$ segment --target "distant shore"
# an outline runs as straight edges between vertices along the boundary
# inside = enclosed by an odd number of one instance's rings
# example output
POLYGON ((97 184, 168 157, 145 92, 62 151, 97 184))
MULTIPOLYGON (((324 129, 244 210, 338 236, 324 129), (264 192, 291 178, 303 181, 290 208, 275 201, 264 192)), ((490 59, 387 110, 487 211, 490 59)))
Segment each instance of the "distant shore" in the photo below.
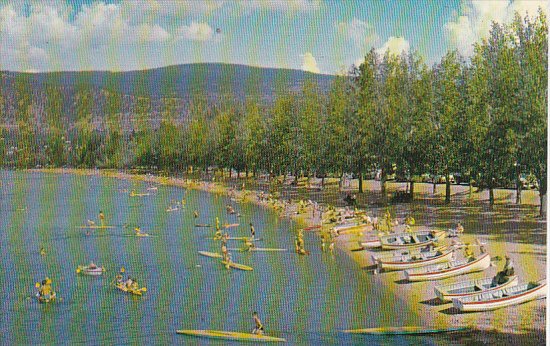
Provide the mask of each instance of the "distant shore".
MULTIPOLYGON (((546 327, 546 300, 540 300, 513 307, 482 313, 459 314, 452 308, 452 304, 437 304, 433 288, 442 282, 402 283, 403 272, 378 273, 376 282, 382 282, 385 288, 408 303, 408 309, 402 309, 400 319, 419 325, 433 327, 470 326, 478 330, 527 336, 545 339, 546 327)), ((190 179, 165 177, 143 174, 132 174, 109 170, 65 169, 40 169, 35 171, 60 174, 97 175, 121 179, 200 190, 231 197, 232 201, 253 203, 276 210, 283 217, 292 217, 301 227, 320 224, 319 212, 314 213, 311 206, 307 207, 303 213, 297 214, 298 200, 288 203, 271 203, 258 200, 259 190, 235 189, 223 183, 200 181, 190 179)), ((499 234, 475 234, 467 225, 465 234, 459 241, 474 243, 476 238, 486 243, 487 252, 494 258, 498 256, 503 258, 506 253, 511 256, 520 282, 535 281, 546 277, 546 244, 522 243, 505 239, 499 234)), ((358 242, 373 231, 368 231, 363 234, 347 234, 336 237, 336 247, 356 262, 359 268, 367 268, 373 265, 371 258, 374 251, 351 251, 358 248, 358 242)), ((501 269, 503 262, 495 262, 496 267, 492 267, 482 273, 478 273, 447 279, 444 283, 451 283, 491 276, 501 269)), ((524 203, 531 202, 530 207, 524 210, 519 210, 520 216, 515 218, 521 219, 534 217, 531 210, 536 210, 536 195, 532 193, 524 196, 524 203)), ((417 216, 417 224, 422 225, 425 218, 417 216)), ((546 231, 546 220, 533 221, 528 221, 542 223, 546 231)), ((349 326, 353 328, 378 327, 365 325, 366 326, 349 326)), ((367 213, 373 215, 373 210, 367 209, 367 213)), ((306 248, 318 245, 306 244, 306 248)), ((494 227, 500 227, 493 222, 494 227)), ((365 275, 375 275, 369 272, 365 275)), ((394 326, 390 324, 381 327, 394 326)), ((325 229, 330 226, 322 225, 325 229)), ((418 229, 426 228, 421 225, 418 229)))

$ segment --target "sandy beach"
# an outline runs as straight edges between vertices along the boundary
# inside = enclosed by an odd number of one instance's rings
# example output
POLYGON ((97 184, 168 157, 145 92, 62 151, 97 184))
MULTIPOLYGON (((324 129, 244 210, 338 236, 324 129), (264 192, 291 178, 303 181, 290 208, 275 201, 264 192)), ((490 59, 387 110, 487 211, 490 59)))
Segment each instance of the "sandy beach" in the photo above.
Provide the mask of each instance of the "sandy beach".
MULTIPOLYGON (((373 262, 371 256, 380 250, 351 251, 358 248, 358 241, 374 234, 371 228, 361 234, 343 234, 335 238, 337 250, 351 257, 357 264, 358 270, 364 270, 367 275, 375 275, 374 284, 381 285, 397 299, 388 299, 388 305, 397 302, 404 302, 407 306, 387 306, 391 310, 399 309, 399 321, 389 320, 385 326, 350 326, 350 328, 360 328, 417 325, 429 327, 444 327, 467 326, 483 331, 519 335, 536 335, 538 340, 544 340, 546 327, 546 300, 542 299, 524 304, 490 312, 462 314, 452 307, 452 303, 440 303, 433 292, 436 285, 453 283, 468 280, 494 276, 504 266, 504 257, 507 253, 512 259, 520 283, 539 280, 546 277, 546 235, 536 243, 503 240, 503 235, 478 233, 467 227, 464 235, 459 238, 460 242, 474 244, 477 239, 484 243, 487 251, 493 259, 497 259, 490 268, 483 272, 455 277, 439 281, 408 283, 403 280, 403 272, 397 271, 374 274, 372 270, 373 262)), ((291 217, 297 220, 300 226, 319 224, 319 213, 313 218, 313 211, 310 205, 303 214, 296 215, 297 201, 289 204, 283 209, 281 205, 258 200, 258 191, 244 190, 236 190, 218 182, 208 182, 177 178, 160 177, 151 175, 137 175, 104 170, 48 169, 41 172, 64 174, 97 175, 143 182, 151 184, 162 184, 206 191, 216 194, 230 196, 232 202, 238 203, 249 202, 275 209, 284 217, 291 217)), ((426 218, 417 218, 417 230, 435 228, 422 225, 426 218)), ((406 215, 408 211, 396 210, 397 217, 406 215)), ((543 224, 546 231, 545 220, 535 220, 531 222, 543 224)), ((531 205, 528 209, 532 212, 537 206, 531 205)), ((374 214, 373 210, 366 209, 367 214, 374 214)), ((460 259, 463 250, 457 250, 460 259)), ((306 244, 311 248, 318 244, 306 244)), ((479 253, 479 248, 474 248, 475 253, 479 253)), ((324 230, 330 227, 323 225, 324 230)), ((532 198, 526 202, 531 204, 532 198)), ((451 244, 447 238, 446 243, 451 244)), ((471 202, 466 205, 472 206, 471 202)))

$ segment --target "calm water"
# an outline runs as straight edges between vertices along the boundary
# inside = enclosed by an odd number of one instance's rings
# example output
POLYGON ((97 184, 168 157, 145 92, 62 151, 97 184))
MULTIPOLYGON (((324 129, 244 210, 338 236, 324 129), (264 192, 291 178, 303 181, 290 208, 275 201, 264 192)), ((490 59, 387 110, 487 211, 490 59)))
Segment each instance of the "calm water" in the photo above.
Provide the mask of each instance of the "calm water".
POLYGON ((251 204, 235 205, 243 217, 228 216, 224 210, 230 199, 208 193, 163 186, 153 195, 141 198, 129 197, 128 190, 144 191, 147 185, 108 178, 0 171, 0 286, 4 295, 0 303, 0 330, 3 336, 1 344, 69 344, 80 343, 103 344, 227 344, 175 334, 176 329, 212 329, 250 332, 253 327, 251 313, 258 310, 268 334, 285 338, 292 343, 317 344, 436 344, 443 340, 429 337, 382 339, 350 336, 337 332, 343 329, 416 323, 401 320, 399 311, 406 305, 384 290, 382 279, 365 274, 345 254, 337 253, 333 256, 320 253, 318 237, 306 233, 306 245, 313 253, 303 258, 290 251, 281 253, 233 253, 233 261, 254 267, 254 272, 228 271, 217 260, 197 255, 198 250, 219 251, 219 244, 207 238, 213 236, 213 231, 194 227, 193 210, 200 210, 199 223, 213 223, 217 215, 223 223, 240 223, 241 227, 231 230, 234 236, 249 234, 248 223, 252 221, 261 240, 257 246, 292 249, 296 225, 292 221, 280 219, 270 211, 251 204), (128 296, 109 285, 122 265, 149 290, 141 297, 128 296), (34 284, 46 276, 50 277, 61 300, 54 304, 40 304, 28 297, 35 293, 34 284), (118 227, 110 230, 97 230, 89 237, 79 227, 88 219, 96 219, 100 209, 106 214, 106 223, 118 227), (98 277, 79 276, 74 271, 79 264, 87 264, 90 260, 107 268, 105 275, 98 277), (187 203, 186 209, 170 213, 165 211, 171 199, 178 200, 185 196, 187 203), (140 225, 142 230, 155 236, 147 238, 133 238, 131 228, 124 225, 140 225), (48 254, 43 257, 39 254, 40 247, 44 247, 48 254))

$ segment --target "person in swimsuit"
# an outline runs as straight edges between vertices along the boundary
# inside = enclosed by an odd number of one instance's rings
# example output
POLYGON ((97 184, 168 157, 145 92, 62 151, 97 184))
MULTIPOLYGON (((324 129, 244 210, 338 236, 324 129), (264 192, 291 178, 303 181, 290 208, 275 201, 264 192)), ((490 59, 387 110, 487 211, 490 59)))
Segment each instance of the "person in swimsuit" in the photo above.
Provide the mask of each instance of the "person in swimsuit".
POLYGON ((258 313, 254 311, 253 316, 255 326, 252 332, 252 334, 263 335, 264 331, 264 327, 261 321, 258 316, 258 313))

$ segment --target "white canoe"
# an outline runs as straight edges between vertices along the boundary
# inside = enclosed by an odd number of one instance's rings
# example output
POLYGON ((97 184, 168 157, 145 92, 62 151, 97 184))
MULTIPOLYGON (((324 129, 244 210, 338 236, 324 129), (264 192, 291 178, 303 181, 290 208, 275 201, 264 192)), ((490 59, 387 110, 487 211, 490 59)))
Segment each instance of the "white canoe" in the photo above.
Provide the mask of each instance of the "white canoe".
POLYGON ((344 234, 353 232, 357 232, 366 231, 368 226, 367 224, 360 224, 353 222, 355 223, 349 223, 337 225, 333 227, 333 230, 340 234, 344 234))
POLYGON ((372 257, 373 262, 377 262, 379 260, 384 259, 388 259, 394 257, 404 256, 411 255, 418 255, 422 253, 433 251, 443 251, 447 249, 447 246, 437 246, 439 247, 434 247, 428 250, 425 248, 420 248, 404 249, 393 251, 386 251, 373 254, 372 257))
POLYGON ((474 260, 470 262, 467 260, 455 261, 407 270, 404 272, 405 278, 409 281, 419 281, 438 280, 459 275, 486 270, 490 265, 490 257, 488 253, 484 253, 474 260))
POLYGON ((177 334, 183 334, 197 337, 201 337, 215 339, 227 340, 238 341, 261 342, 285 342, 286 340, 282 338, 278 338, 264 335, 236 332, 223 331, 205 330, 177 330, 177 334))
POLYGON ((488 293, 484 293, 464 298, 457 298, 453 299, 453 305, 462 312, 473 312, 488 311, 524 303, 533 300, 545 297, 547 288, 546 279, 536 282, 530 282, 488 293))
POLYGON ((231 248, 227 249, 230 251, 249 252, 282 252, 287 251, 287 249, 279 248, 259 248, 255 247, 253 248, 231 248))
POLYGON ((444 238, 446 233, 443 231, 420 231, 420 232, 392 234, 379 237, 383 249, 395 250, 399 249, 414 248, 424 247, 444 238))
POLYGON ((105 269, 106 268, 102 267, 89 268, 89 266, 78 266, 77 269, 77 273, 79 273, 83 275, 98 276, 103 274, 104 271, 105 273, 105 269))
POLYGON ((374 239, 369 239, 361 241, 359 241, 359 245, 364 249, 369 248, 376 248, 381 247, 382 243, 381 245, 380 239, 376 238, 374 239))
POLYGON ((449 262, 452 258, 453 255, 452 250, 447 250, 443 251, 434 251, 394 257, 378 259, 377 263, 379 268, 386 270, 402 270, 421 267, 439 263, 449 262))
POLYGON ((502 289, 515 286, 518 284, 518 276, 509 276, 507 281, 499 285, 493 287, 491 286, 493 279, 492 277, 478 280, 473 280, 447 285, 437 286, 433 289, 436 295, 442 302, 451 302, 455 298, 461 298, 491 292, 502 289))

